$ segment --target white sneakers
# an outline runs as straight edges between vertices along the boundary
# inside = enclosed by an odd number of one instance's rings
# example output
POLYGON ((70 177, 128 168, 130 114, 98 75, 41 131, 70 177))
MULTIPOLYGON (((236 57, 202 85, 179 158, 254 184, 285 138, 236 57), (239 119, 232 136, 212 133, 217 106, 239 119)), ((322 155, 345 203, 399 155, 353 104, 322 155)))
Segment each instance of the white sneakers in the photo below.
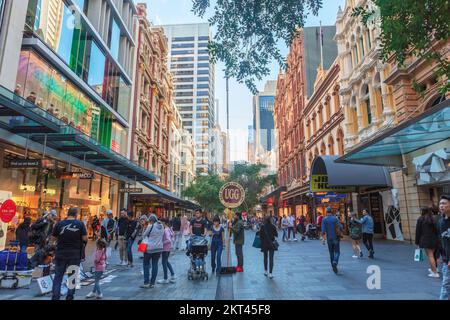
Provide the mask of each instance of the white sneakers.
POLYGON ((171 282, 167 279, 161 279, 156 281, 158 282, 156 283, 161 284, 167 284, 171 282))
POLYGON ((98 295, 95 294, 97 293, 91 292, 87 294, 85 298, 87 299, 94 298, 98 295))
POLYGON ((352 258, 358 258, 358 256, 357 255, 353 255, 352 258))
POLYGON ((122 266, 128 266, 128 263, 125 261, 121 261, 119 265, 122 266))
POLYGON ((432 268, 430 268, 428 269, 429 273, 428 277, 435 278, 439 278, 440 276, 438 272, 434 272, 430 269, 432 268))
POLYGON ((273 277, 272 273, 269 273, 268 277, 270 278, 268 279, 273 279, 273 277))
POLYGON ((268 277, 266 276, 268 276, 268 272, 266 270, 264 273, 264 276, 268 277))
POLYGON ((176 281, 176 277, 175 276, 171 276, 170 280, 168 280, 172 283, 175 283, 176 281))

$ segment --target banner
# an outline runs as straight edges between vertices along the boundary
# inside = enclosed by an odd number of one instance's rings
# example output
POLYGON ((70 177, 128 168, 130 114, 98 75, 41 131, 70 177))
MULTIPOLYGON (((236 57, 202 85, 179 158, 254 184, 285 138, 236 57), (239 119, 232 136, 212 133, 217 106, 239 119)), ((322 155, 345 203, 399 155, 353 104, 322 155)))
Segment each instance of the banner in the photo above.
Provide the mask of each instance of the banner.
POLYGON ((392 240, 404 241, 403 232, 402 234, 401 217, 399 208, 398 195, 398 189, 392 189, 392 190, 380 192, 382 197, 384 216, 385 216, 386 238, 392 240))

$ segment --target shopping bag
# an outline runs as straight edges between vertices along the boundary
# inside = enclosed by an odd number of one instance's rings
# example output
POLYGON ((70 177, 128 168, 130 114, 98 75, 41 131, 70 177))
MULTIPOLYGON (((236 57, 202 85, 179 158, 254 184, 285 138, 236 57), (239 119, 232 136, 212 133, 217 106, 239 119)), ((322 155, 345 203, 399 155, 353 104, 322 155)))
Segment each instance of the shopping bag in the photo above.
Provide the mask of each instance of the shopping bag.
POLYGON ((260 249, 261 247, 261 239, 259 235, 259 233, 258 231, 255 235, 255 237, 253 243, 253 247, 256 248, 260 249))
POLYGON ((147 239, 143 239, 141 243, 138 246, 138 252, 144 253, 147 252, 148 244, 148 239, 146 238, 147 239))
POLYGON ((424 259, 423 254, 423 250, 421 249, 416 249, 414 255, 414 261, 419 262, 423 261, 424 259))

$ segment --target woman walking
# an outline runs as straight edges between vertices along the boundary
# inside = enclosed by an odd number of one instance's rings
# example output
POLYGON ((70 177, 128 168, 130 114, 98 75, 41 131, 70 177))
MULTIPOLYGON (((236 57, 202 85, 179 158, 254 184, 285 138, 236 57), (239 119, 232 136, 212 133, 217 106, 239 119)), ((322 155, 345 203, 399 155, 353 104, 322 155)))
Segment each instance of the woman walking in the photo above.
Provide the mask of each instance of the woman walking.
POLYGON ((187 238, 189 237, 190 229, 190 224, 188 219, 186 215, 184 215, 181 219, 181 226, 182 242, 182 248, 185 248, 182 250, 186 250, 187 246, 186 241, 187 243, 187 238))
POLYGON ((219 275, 221 270, 221 259, 223 248, 225 244, 225 231, 221 223, 219 216, 216 215, 213 219, 213 225, 211 231, 211 261, 212 273, 216 272, 216 275, 219 275))
POLYGON ((168 259, 171 251, 173 247, 174 239, 174 233, 170 227, 168 219, 161 219, 164 226, 163 246, 162 259, 162 264, 163 268, 164 278, 157 281, 157 283, 162 284, 175 283, 175 274, 173 268, 168 259), (168 268, 171 274, 170 282, 168 276, 168 275, 168 268))
POLYGON ((264 255, 264 271, 265 269, 264 275, 269 277, 271 279, 273 278, 272 271, 273 271, 273 267, 274 251, 278 249, 276 249, 273 243, 278 236, 277 228, 273 225, 270 217, 266 217, 263 224, 260 229, 259 233, 261 241, 261 250, 264 255))
POLYGON ((155 283, 158 271, 158 263, 162 253, 163 249, 163 245, 164 227, 155 214, 151 214, 149 218, 149 223, 143 235, 143 241, 146 240, 147 244, 147 249, 144 253, 143 269, 144 275, 144 283, 140 288, 154 288, 155 283), (151 276, 151 280, 150 277, 150 262, 152 267, 151 276))
POLYGON ((435 258, 435 252, 439 245, 439 239, 437 226, 434 222, 430 208, 421 208, 421 216, 418 220, 416 226, 416 236, 415 243, 419 248, 424 249, 430 265, 429 274, 428 276, 434 278, 439 278, 439 274, 437 271, 437 262, 435 258))
POLYGON ((359 244, 362 237, 362 226, 357 217, 356 213, 351 211, 349 207, 348 211, 349 223, 349 233, 350 237, 352 240, 352 244, 353 254, 352 258, 362 258, 363 254, 359 244))
POLYGON ((106 252, 107 242, 100 238, 97 242, 97 247, 94 256, 95 280, 93 291, 88 294, 85 298, 92 298, 96 297, 98 299, 102 299, 103 297, 100 286, 100 280, 106 268, 107 255, 106 252))

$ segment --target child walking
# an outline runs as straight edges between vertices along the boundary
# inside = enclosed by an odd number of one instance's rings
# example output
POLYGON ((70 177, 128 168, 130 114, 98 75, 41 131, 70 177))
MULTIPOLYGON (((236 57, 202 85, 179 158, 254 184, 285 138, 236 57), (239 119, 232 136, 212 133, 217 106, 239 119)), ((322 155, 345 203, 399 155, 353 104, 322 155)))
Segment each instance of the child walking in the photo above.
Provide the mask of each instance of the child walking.
POLYGON ((100 280, 106 268, 106 264, 107 256, 106 252, 107 244, 102 238, 97 241, 97 246, 96 250, 94 254, 95 278, 95 284, 92 292, 90 292, 85 298, 92 298, 96 297, 98 299, 102 299, 103 297, 100 286, 100 280))

